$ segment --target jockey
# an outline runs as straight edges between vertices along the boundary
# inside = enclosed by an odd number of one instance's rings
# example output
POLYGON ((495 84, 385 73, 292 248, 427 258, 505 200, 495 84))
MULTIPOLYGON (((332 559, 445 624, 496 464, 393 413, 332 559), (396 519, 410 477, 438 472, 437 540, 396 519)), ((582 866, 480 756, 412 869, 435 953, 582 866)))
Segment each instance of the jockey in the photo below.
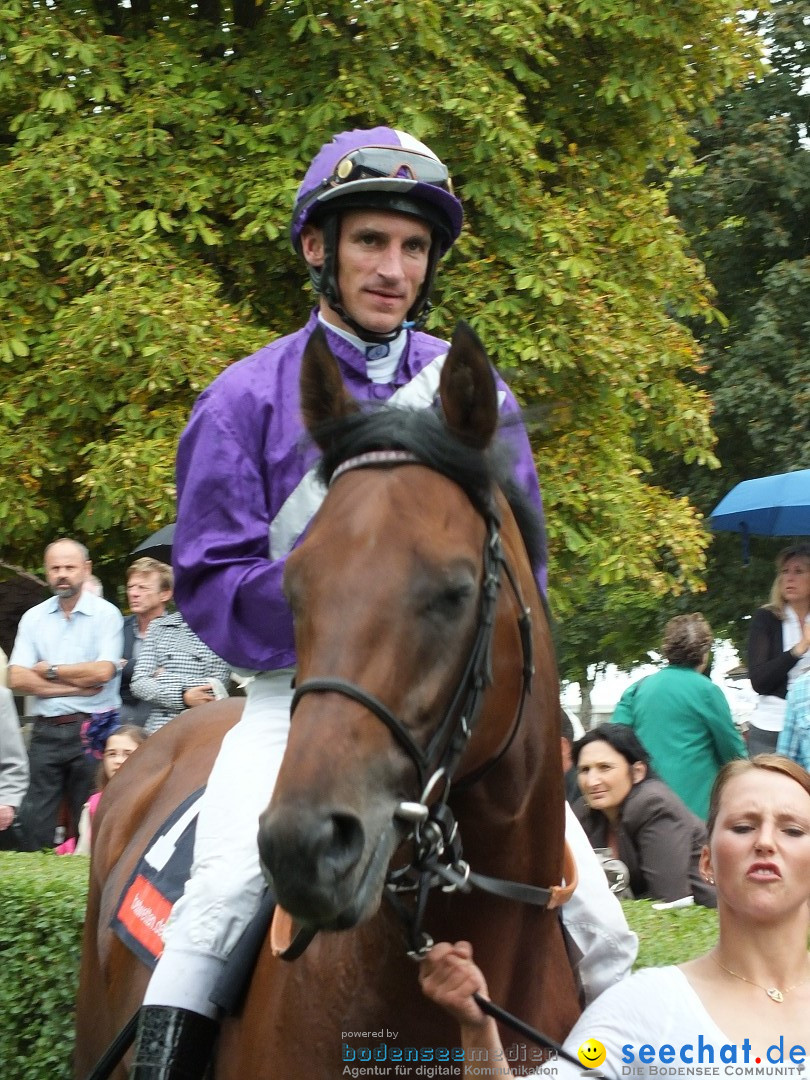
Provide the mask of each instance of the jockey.
MULTIPOLYGON (((197 400, 177 453, 178 517, 173 547, 176 601, 187 622, 215 653, 251 677, 242 718, 226 735, 201 802, 192 872, 184 894, 174 907, 165 935, 165 948, 150 981, 141 1010, 131 1079, 139 1080, 194 1080, 205 1072, 218 1027, 217 1007, 209 999, 227 958, 257 908, 264 885, 256 841, 258 818, 270 800, 286 745, 295 658, 291 612, 281 589, 284 565, 326 492, 313 477, 317 452, 305 438, 299 406, 299 372, 304 346, 317 325, 323 326, 349 392, 358 400, 428 408, 434 401, 448 344, 422 331, 438 262, 460 235, 463 215, 446 167, 427 146, 401 131, 381 127, 340 133, 316 154, 297 193, 291 223, 292 246, 306 264, 319 301, 305 326, 225 370, 197 400)), ((583 938, 569 926, 582 951, 600 956, 600 979, 606 984, 625 974, 635 956, 634 939, 601 876, 584 923, 583 938)), ((530 447, 513 394, 496 374, 501 418, 514 418, 502 431, 512 450, 516 478, 542 516, 540 493, 530 447)), ((545 589, 545 565, 537 568, 538 584, 545 589)), ((583 835, 577 851, 593 856, 583 835)))

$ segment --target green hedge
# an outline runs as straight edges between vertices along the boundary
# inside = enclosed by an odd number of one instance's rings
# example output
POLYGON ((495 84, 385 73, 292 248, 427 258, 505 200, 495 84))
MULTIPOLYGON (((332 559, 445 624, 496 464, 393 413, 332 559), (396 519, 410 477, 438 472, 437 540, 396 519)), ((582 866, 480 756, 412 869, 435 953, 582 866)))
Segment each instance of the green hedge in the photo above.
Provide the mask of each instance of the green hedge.
MULTIPOLYGON (((0 1080, 70 1080, 75 998, 89 861, 83 857, 59 858, 49 853, 35 854, 0 853, 0 1080)), ((716 913, 699 907, 658 913, 649 902, 639 901, 624 904, 628 921, 639 936, 639 966, 661 965, 686 960, 707 950, 716 939, 716 913)))
POLYGON ((0 1079, 14 1080, 70 1080, 75 998, 88 876, 89 860, 83 857, 58 857, 50 853, 24 854, 3 852, 0 856, 0 1079))

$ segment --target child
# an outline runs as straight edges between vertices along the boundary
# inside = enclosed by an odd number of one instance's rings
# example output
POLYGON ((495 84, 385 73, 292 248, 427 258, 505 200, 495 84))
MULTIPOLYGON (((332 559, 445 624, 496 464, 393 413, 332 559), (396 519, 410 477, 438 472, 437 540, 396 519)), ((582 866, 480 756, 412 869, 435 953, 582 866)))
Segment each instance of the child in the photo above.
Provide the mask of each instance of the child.
POLYGON ((70 838, 55 849, 57 855, 76 854, 90 854, 91 832, 92 820, 104 789, 112 777, 119 770, 121 766, 146 738, 144 729, 135 725, 123 725, 114 730, 107 738, 97 776, 97 790, 84 805, 78 827, 78 839, 70 838))

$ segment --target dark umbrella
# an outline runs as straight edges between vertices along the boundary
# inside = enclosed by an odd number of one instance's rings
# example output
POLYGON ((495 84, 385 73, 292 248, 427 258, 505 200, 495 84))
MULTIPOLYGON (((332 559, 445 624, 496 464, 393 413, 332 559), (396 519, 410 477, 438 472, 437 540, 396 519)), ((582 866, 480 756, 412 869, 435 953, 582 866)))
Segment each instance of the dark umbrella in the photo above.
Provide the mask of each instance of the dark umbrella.
POLYGON ((149 557, 170 565, 172 557, 172 546, 175 523, 165 526, 140 543, 131 553, 134 558, 149 557))
POLYGON ((721 501, 710 514, 709 520, 714 531, 732 531, 759 536, 810 536, 810 468, 745 481, 735 486, 721 501))
POLYGON ((39 578, 16 567, 0 563, 0 647, 7 655, 11 653, 19 621, 23 613, 51 595, 49 587, 39 578))

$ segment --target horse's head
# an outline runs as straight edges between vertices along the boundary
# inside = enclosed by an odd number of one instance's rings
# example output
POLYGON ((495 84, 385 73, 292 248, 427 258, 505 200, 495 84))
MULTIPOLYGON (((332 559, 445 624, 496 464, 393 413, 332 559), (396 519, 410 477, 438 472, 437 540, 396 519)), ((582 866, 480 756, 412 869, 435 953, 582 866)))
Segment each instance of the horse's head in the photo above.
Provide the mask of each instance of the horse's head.
MULTIPOLYGON (((458 327, 440 377, 440 411, 387 408, 365 414, 348 394, 322 332, 313 333, 304 356, 301 378, 301 403, 306 425, 323 452, 322 475, 330 489, 303 542, 288 558, 284 586, 295 617, 298 671, 289 743, 271 804, 260 820, 259 844, 262 859, 281 905, 301 922, 317 928, 345 928, 371 915, 379 905, 388 865, 405 832, 400 804, 428 798, 423 788, 436 769, 452 770, 461 754, 465 772, 485 762, 503 742, 503 732, 482 724, 471 734, 467 731, 489 674, 491 632, 481 623, 494 623, 500 570, 496 494, 486 453, 499 421, 494 376, 481 344, 468 327, 458 327)), ((512 667, 520 665, 520 641, 514 631, 512 667)))

